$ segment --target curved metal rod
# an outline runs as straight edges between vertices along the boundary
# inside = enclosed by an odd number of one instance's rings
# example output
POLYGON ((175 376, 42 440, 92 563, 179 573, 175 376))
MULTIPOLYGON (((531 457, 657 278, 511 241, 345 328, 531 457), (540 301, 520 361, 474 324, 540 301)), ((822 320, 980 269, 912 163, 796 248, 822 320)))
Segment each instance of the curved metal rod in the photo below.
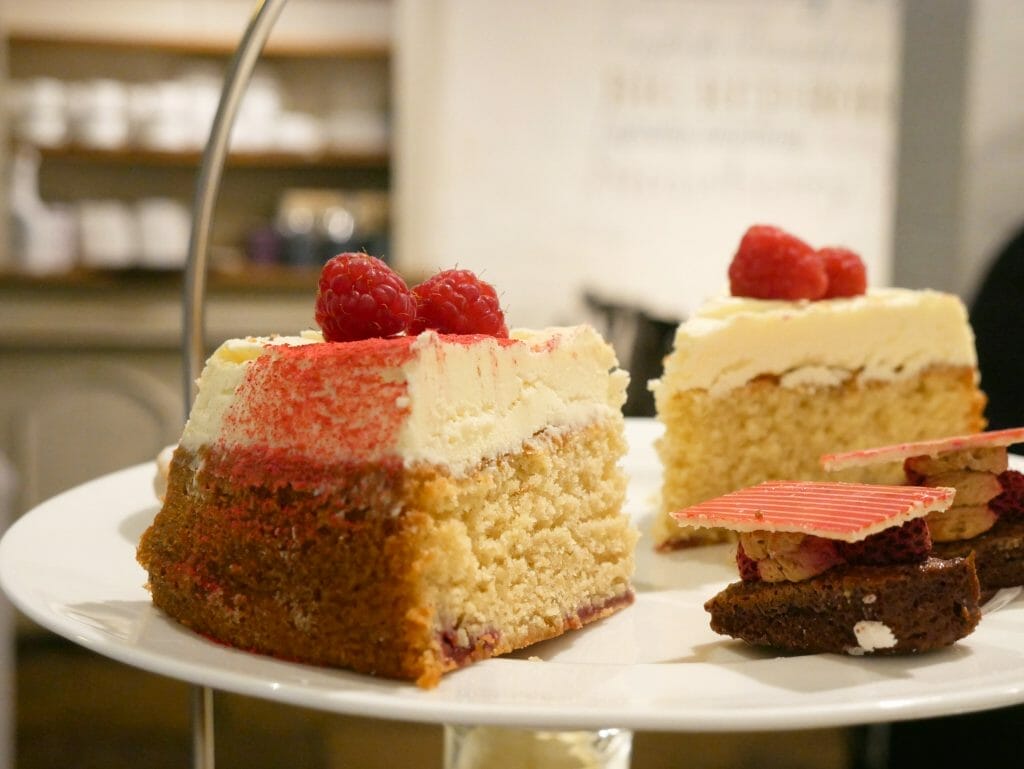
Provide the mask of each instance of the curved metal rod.
POLYGON ((194 769, 214 769, 215 763, 214 716, 213 691, 209 687, 194 685, 191 690, 192 765, 194 769))
MULTIPOLYGON (((286 0, 261 0, 251 16, 244 34, 227 70, 220 99, 199 171, 184 280, 183 355, 184 415, 189 414, 196 390, 196 380, 205 359, 205 302, 208 252, 213 214, 229 144, 230 136, 242 97, 249 83, 256 63, 286 0)), ((213 702, 212 689, 197 685, 192 690, 192 757, 194 769, 215 769, 213 702)))
POLYGON ((183 363, 185 414, 189 412, 195 393, 195 382, 205 360, 205 299, 208 253, 213 214, 229 144, 230 135, 241 100, 248 85, 257 61, 286 0, 261 0, 251 17, 245 32, 227 70, 218 107, 204 152, 198 178, 192 218, 192 226, 184 278, 183 363))

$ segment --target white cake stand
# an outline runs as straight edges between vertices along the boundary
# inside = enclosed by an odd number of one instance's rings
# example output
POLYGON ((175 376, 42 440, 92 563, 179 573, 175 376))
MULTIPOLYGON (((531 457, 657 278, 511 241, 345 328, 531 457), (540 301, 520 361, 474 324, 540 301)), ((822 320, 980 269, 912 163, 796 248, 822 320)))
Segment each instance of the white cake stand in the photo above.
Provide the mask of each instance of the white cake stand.
MULTIPOLYGON (((241 101, 259 57, 274 25, 287 0, 260 0, 251 16, 239 45, 228 67, 218 106, 201 162, 192 216, 192 227, 185 270, 183 304, 183 374, 185 414, 189 413, 195 394, 196 379, 205 358, 205 294, 209 242, 215 205, 229 145, 230 136, 241 101)), ((207 687, 201 686, 192 691, 193 769, 215 769, 213 709, 213 691, 207 687)))
MULTIPOLYGON (((339 671, 282 662, 217 645, 187 631, 154 609, 144 587, 146 576, 134 558, 138 538, 156 512, 152 489, 153 468, 148 463, 105 476, 55 497, 19 519, 0 542, 0 583, 16 606, 41 625, 85 647, 120 662, 193 683, 193 767, 214 769, 212 691, 217 689, 339 713, 445 724, 449 761, 476 747, 466 739, 475 731, 497 726, 587 742, 605 749, 602 766, 623 769, 629 761, 629 730, 724 731, 807 728, 876 723, 981 710, 1024 702, 1024 657, 1018 652, 1024 632, 1024 601, 1012 590, 995 598, 980 629, 957 646, 918 658, 856 659, 833 655, 781 657, 716 636, 709 630, 702 603, 735 576, 724 547, 683 555, 655 555, 643 540, 639 548, 636 605, 585 630, 447 675, 434 691, 339 671)), ((194 399, 194 382, 205 357, 205 287, 211 223, 234 119, 256 63, 286 0, 262 0, 255 10, 229 67, 199 174, 185 280, 183 331, 185 413, 194 399)), ((647 419, 630 421, 630 512, 647 531, 649 502, 657 487, 658 465, 651 448, 657 427, 647 419)))
MULTIPOLYGON (((485 661, 447 675, 435 690, 351 673, 285 662, 228 648, 189 632, 153 608, 135 552, 138 537, 157 511, 152 489, 153 465, 143 464, 95 480, 47 501, 18 520, 0 542, 0 583, 18 608, 38 623, 84 647, 127 664, 195 684, 200 693, 213 688, 336 713, 445 724, 539 730, 587 731, 599 736, 606 728, 701 732, 783 730, 881 723, 976 711, 1024 703, 1024 599, 1018 590, 1004 591, 989 603, 979 629, 955 646, 922 656, 880 658, 827 655, 785 656, 755 649, 712 633, 702 603, 736 576, 727 546, 671 555, 653 553, 648 540, 640 540, 636 578, 637 600, 632 607, 588 627, 506 657, 485 661)), ((629 489, 627 511, 644 530, 649 526, 651 494, 657 489, 659 472, 652 444, 659 428, 650 420, 627 421, 629 489)), ((196 728, 209 728, 210 708, 201 707, 196 728)))

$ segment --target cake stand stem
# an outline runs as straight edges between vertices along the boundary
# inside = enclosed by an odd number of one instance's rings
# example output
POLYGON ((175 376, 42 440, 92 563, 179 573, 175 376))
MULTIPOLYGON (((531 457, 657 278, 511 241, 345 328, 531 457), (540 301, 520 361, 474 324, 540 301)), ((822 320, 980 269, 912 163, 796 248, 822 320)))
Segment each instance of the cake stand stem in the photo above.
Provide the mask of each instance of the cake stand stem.
MULTIPOLYGON (((241 40, 228 66, 220 98, 200 167, 192 216, 192 226, 184 278, 183 357, 184 413, 188 414, 196 393, 196 379, 205 359, 205 296, 209 241, 213 214, 233 127, 240 103, 250 80, 256 63, 286 0, 261 0, 253 11, 241 40)), ((192 692, 193 769, 215 769, 213 696, 212 689, 196 685, 192 692)))
MULTIPOLYGON (((261 0, 255 9, 227 70, 220 98, 200 167, 192 216, 192 226, 184 277, 183 374, 185 413, 189 412, 196 393, 196 379, 206 358, 205 299, 209 241, 214 209, 236 115, 258 59, 286 0, 261 0)), ((597 759, 588 765, 605 769, 627 769, 630 761, 632 733, 626 730, 609 729, 589 732, 554 732, 477 727, 447 726, 445 741, 445 764, 447 769, 466 769, 486 765, 477 761, 483 757, 478 751, 497 748, 508 740, 551 757, 564 750, 576 757, 578 749, 597 759)), ((215 769, 213 691, 209 687, 194 685, 191 696, 194 769, 215 769)), ((492 761, 487 763, 488 769, 496 764, 492 761)))
POLYGON ((192 738, 192 764, 195 769, 213 769, 215 764, 215 753, 213 707, 213 692, 209 687, 194 685, 191 690, 192 738))
POLYGON ((630 769, 633 734, 631 730, 610 728, 597 730, 557 731, 509 728, 492 726, 446 725, 444 729, 444 752, 443 769, 493 769, 496 765, 508 769, 630 769))
POLYGON ((196 392, 196 379, 205 360, 205 296, 209 241, 214 209, 229 145, 231 131, 241 102, 257 61, 276 20, 287 0, 262 0, 253 12, 239 45, 228 66, 218 106, 204 151, 198 176, 196 194, 192 214, 192 224, 184 280, 184 308, 183 329, 185 414, 189 411, 196 392))

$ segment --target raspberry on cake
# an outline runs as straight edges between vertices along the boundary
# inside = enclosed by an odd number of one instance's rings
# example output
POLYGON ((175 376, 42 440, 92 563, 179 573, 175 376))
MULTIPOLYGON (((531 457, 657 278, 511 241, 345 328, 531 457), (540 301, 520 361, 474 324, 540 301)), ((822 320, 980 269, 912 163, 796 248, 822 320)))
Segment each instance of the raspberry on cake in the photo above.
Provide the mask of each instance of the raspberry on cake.
POLYGON ((483 333, 499 337, 507 337, 508 333, 495 288, 468 270, 447 270, 438 273, 414 288, 413 292, 416 302, 416 318, 409 331, 416 333, 431 327, 442 333, 483 333))
POLYGON ((825 263, 810 245, 775 226, 756 225, 749 228, 741 240, 728 271, 731 295, 763 299, 810 300, 823 298, 828 290, 828 277, 825 263))
POLYGON ((672 517, 689 526, 724 528, 738 532, 737 564, 741 578, 705 603, 714 631, 758 645, 805 653, 890 654, 922 652, 949 645, 971 633, 980 619, 978 579, 971 556, 943 560, 933 557, 923 517, 948 508, 956 492, 950 488, 838 483, 776 481, 742 489, 673 513, 672 517))
POLYGON ((882 463, 902 462, 907 483, 919 486, 951 486, 957 493, 950 509, 933 513, 926 518, 935 553, 942 557, 963 556, 973 552, 982 590, 987 593, 1000 588, 1024 584, 1024 483, 1024 475, 1008 468, 1008 446, 1024 442, 1024 428, 1013 428, 926 441, 906 442, 856 451, 825 455, 820 459, 826 471, 839 471, 850 468, 869 467, 882 463))
POLYGON ((727 530, 681 528, 668 516, 671 511, 767 480, 780 479, 894 483, 903 481, 899 463, 847 469, 837 476, 828 475, 818 462, 822 454, 908 440, 933 438, 983 430, 984 395, 980 391, 973 334, 962 302, 954 295, 931 291, 867 288, 858 255, 836 246, 817 250, 775 229, 758 226, 745 235, 730 270, 747 278, 733 284, 733 295, 709 301, 679 326, 660 378, 651 382, 658 418, 666 427, 657 447, 663 468, 661 508, 652 532, 655 545, 665 550, 731 538, 727 530), (820 293, 789 290, 810 283, 808 263, 817 259, 826 278, 820 293), (761 275, 770 292, 759 291, 750 277, 761 275), (749 263, 764 258, 763 274, 749 263))
POLYGON ((404 280, 378 258, 359 253, 344 253, 331 258, 324 266, 321 272, 316 300, 315 317, 327 341, 336 342, 397 335, 406 331, 415 317, 415 301, 404 280))
POLYGON ((849 249, 842 247, 827 247, 818 250, 818 256, 822 259, 827 276, 828 286, 823 299, 863 295, 867 289, 866 267, 860 256, 849 249))
MULTIPOLYGON (((618 368, 613 351, 591 327, 514 330, 506 337, 438 332, 327 342, 320 334, 228 340, 211 355, 199 380, 199 391, 171 464, 164 504, 137 549, 156 606, 194 631, 238 648, 292 660, 434 685, 444 672, 579 628, 631 604, 635 531, 622 508, 626 478, 618 464, 625 451, 622 410, 628 376, 618 368)), ((387 305, 394 297, 387 291, 375 294, 387 305)), ((324 302, 328 316, 338 301, 324 302)))

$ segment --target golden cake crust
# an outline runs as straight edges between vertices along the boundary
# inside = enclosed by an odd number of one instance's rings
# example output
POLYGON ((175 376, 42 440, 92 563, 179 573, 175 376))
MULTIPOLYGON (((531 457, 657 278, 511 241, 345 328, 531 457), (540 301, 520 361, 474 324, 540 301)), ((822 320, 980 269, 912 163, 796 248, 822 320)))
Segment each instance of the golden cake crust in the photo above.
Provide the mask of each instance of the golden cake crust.
MULTIPOLYGON (((191 466, 204 461, 179 448, 173 460, 165 506, 139 544, 138 559, 149 572, 149 585, 155 605, 194 631, 245 650, 272 654, 283 659, 353 667, 386 676, 408 678, 422 674, 424 654, 432 641, 422 621, 413 610, 413 576, 419 555, 414 543, 424 515, 413 510, 394 517, 359 515, 357 499, 332 501, 348 508, 345 516, 334 515, 331 500, 313 504, 307 495, 287 489, 262 497, 255 489, 237 488, 211 471, 192 473, 191 466), (328 611, 303 619, 310 607, 333 605, 359 615, 359 627, 328 611), (382 645, 400 652, 381 655, 376 652, 382 645), (299 532, 293 518, 305 519, 299 532)), ((357 489, 365 507, 396 499, 398 475, 381 468, 374 474, 361 467, 356 478, 339 477, 339 489, 357 489)))
POLYGON ((726 531, 715 529, 698 530, 680 527, 667 513, 767 480, 828 480, 873 483, 902 483, 903 475, 901 463, 826 473, 819 462, 823 454, 894 443, 982 431, 985 398, 977 386, 976 371, 970 367, 933 366, 918 375, 889 382, 862 382, 855 376, 834 387, 782 387, 776 377, 762 377, 717 398, 702 389, 661 393, 658 404, 659 417, 667 428, 657 447, 664 469, 660 514, 656 519, 652 538, 660 549, 673 549, 731 538, 726 531))
POLYGON ((206 450, 194 455, 179 447, 172 462, 165 505, 139 544, 138 559, 147 570, 154 604, 197 633, 240 648, 287 659, 435 685, 443 672, 549 638, 612 613, 632 602, 631 575, 636 534, 621 510, 626 480, 616 464, 624 449, 620 417, 577 430, 537 437, 517 452, 484 463, 466 476, 454 477, 432 466, 403 467, 400 463, 333 467, 314 475, 333 479, 328 492, 315 483, 275 482, 272 467, 256 471, 206 450), (499 538, 493 552, 525 547, 524 560, 495 560, 488 549, 499 538), (532 593, 539 605, 533 606, 508 607, 532 593), (562 585, 558 570, 564 569, 573 581, 562 585), (572 551, 572 538, 592 539, 572 551), (539 589, 569 597, 568 604, 539 589), (512 532, 494 530, 503 521, 512 532), (540 607, 540 621, 528 615, 540 607))

